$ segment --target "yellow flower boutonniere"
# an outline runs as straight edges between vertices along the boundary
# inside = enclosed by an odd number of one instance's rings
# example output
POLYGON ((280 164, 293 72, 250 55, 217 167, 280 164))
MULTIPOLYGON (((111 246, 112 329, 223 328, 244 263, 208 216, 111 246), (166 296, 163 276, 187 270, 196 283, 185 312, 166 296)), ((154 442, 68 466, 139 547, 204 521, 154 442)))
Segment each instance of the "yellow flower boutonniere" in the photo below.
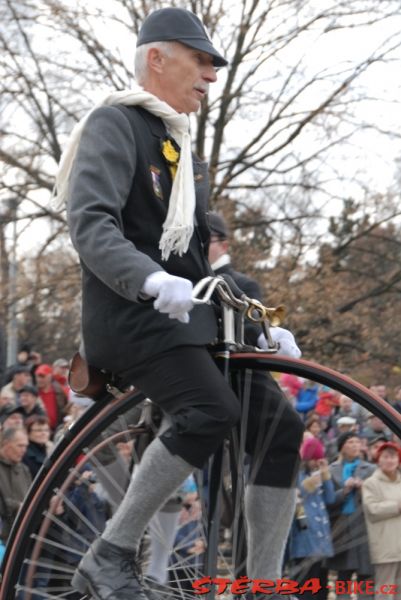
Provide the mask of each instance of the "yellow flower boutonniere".
POLYGON ((173 181, 176 174, 180 157, 180 150, 177 144, 172 138, 169 137, 161 141, 162 154, 168 165, 173 181))

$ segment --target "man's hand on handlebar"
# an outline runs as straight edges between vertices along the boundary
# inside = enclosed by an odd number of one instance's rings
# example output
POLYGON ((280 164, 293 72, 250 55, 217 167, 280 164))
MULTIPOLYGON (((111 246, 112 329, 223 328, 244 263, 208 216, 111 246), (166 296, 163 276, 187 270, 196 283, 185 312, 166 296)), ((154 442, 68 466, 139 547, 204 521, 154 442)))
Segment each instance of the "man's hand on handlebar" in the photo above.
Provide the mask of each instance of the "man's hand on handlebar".
MULTIPOLYGON (((302 354, 296 343, 294 336, 289 330, 279 327, 272 327, 269 329, 273 342, 280 344, 277 354, 291 357, 292 358, 300 358, 302 354)), ((263 333, 259 335, 257 343, 258 347, 262 349, 268 349, 268 344, 265 336, 263 333)))
POLYGON ((164 271, 157 271, 148 276, 145 281, 142 290, 145 294, 155 297, 154 308, 160 312, 168 314, 169 318, 178 320, 184 323, 189 323, 189 311, 193 308, 192 293, 193 287, 191 281, 184 278, 171 275, 164 271))

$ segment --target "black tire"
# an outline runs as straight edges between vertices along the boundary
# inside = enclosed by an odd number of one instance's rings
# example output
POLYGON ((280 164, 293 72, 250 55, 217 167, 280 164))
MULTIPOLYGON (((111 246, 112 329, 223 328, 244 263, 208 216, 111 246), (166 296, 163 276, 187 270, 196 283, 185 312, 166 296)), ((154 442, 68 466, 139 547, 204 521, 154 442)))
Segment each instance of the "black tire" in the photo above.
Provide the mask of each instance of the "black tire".
MULTIPOLYGON (((133 391, 115 400, 108 396, 90 408, 56 448, 52 455, 37 477, 17 518, 10 536, 2 566, 2 581, 0 600, 36 600, 40 598, 68 598, 76 600, 82 597, 72 592, 69 583, 78 558, 83 552, 83 535, 76 537, 69 526, 63 529, 63 521, 57 517, 58 502, 68 503, 68 491, 76 478, 81 476, 84 462, 77 465, 78 456, 85 455, 93 468, 99 467, 99 454, 113 446, 118 437, 139 439, 150 433, 143 427, 131 428, 126 418, 127 411, 144 400, 143 394, 133 391), (49 536, 49 531, 55 525, 70 536, 76 546, 64 553, 62 560, 56 559, 58 571, 53 587, 43 587, 43 593, 38 594, 35 583, 48 566, 47 557, 63 548, 57 535, 49 536), (110 433, 110 428, 119 420, 124 424, 122 433, 110 433)), ((401 415, 386 402, 346 376, 311 362, 280 357, 262 353, 232 354, 229 363, 229 372, 234 373, 245 370, 269 371, 294 374, 328 386, 348 396, 381 418, 397 436, 401 436, 401 415)), ((219 526, 220 504, 211 485, 208 491, 208 499, 204 498, 201 484, 199 484, 201 516, 199 522, 198 540, 205 540, 207 529, 208 549, 203 567, 198 568, 197 561, 171 568, 172 577, 170 593, 178 597, 192 597, 189 582, 204 575, 214 576, 219 573, 232 578, 240 573, 244 558, 237 558, 237 564, 233 568, 233 558, 225 550, 220 552, 219 526), (216 514, 212 510, 216 504, 216 514)), ((234 536, 244 537, 241 521, 242 501, 235 503, 237 517, 233 514, 234 536)), ((78 517, 92 536, 100 533, 70 506, 74 514, 78 517)), ((242 483, 235 482, 234 488, 241 493, 242 483)), ((143 555, 146 563, 146 538, 143 555)), ((218 460, 214 467, 218 471, 220 467, 218 460)), ((238 478, 242 478, 241 467, 238 478)))

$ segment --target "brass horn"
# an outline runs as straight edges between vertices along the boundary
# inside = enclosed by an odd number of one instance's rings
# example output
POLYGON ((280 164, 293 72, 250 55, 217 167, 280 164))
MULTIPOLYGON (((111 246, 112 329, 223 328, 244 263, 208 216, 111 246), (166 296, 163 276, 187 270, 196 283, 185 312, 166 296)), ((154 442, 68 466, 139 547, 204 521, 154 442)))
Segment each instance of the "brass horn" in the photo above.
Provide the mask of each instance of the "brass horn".
POLYGON ((257 322, 261 322, 265 320, 268 320, 271 326, 276 326, 280 325, 283 321, 285 316, 286 311, 284 305, 280 305, 276 307, 272 307, 270 308, 266 307, 259 302, 252 299, 252 302, 247 310, 247 317, 250 321, 257 322))

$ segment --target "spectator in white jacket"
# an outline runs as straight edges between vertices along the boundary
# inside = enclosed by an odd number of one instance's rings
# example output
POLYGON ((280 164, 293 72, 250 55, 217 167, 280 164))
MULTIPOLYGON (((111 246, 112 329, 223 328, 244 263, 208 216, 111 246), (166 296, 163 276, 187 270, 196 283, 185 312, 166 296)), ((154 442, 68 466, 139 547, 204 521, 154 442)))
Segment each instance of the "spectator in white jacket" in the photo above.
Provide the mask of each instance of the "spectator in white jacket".
POLYGON ((372 563, 375 569, 375 600, 399 600, 401 596, 401 475, 399 470, 401 459, 401 448, 393 442, 384 442, 378 449, 376 455, 377 468, 373 474, 363 482, 362 491, 362 499, 366 520, 371 558, 372 563))

